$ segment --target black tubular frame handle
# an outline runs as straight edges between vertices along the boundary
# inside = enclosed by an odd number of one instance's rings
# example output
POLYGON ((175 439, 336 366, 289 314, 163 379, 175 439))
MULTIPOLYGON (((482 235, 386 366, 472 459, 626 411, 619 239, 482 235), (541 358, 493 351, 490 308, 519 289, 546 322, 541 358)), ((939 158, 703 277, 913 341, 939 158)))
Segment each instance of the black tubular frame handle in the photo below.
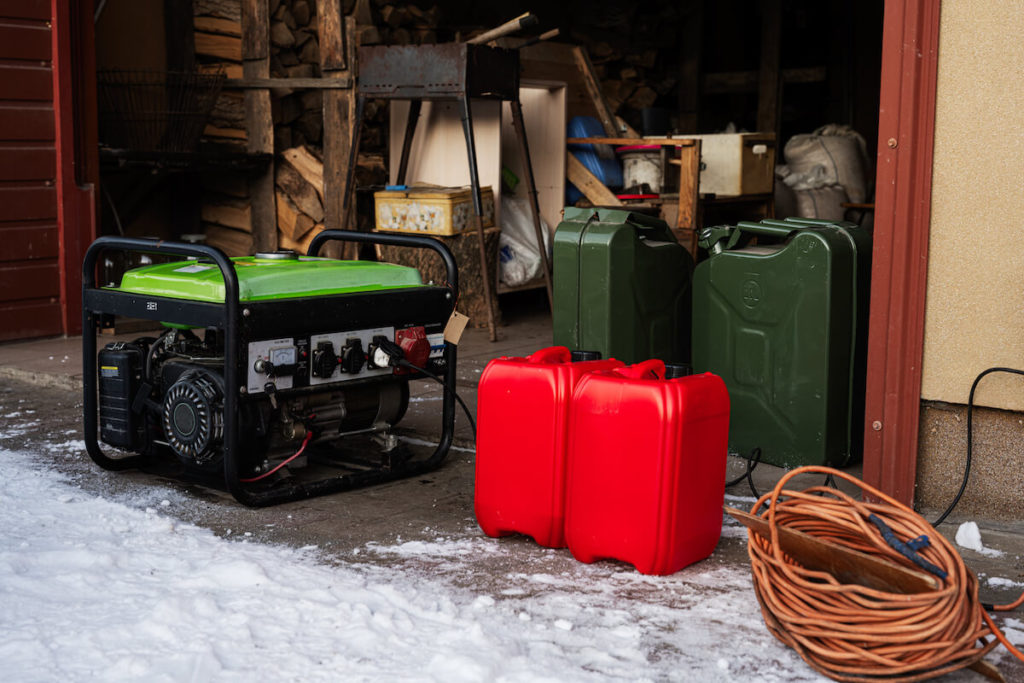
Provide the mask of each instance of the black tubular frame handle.
POLYGON ((427 249, 435 251, 443 260, 447 274, 447 285, 451 289, 456 300, 458 296, 458 269, 454 258, 449 249, 439 240, 424 236, 381 233, 372 233, 342 230, 323 230, 313 238, 308 250, 308 256, 317 256, 324 243, 334 240, 427 249))
MULTIPOLYGON (((82 312, 84 421, 86 450, 94 462, 106 470, 121 470, 139 467, 147 457, 141 454, 112 458, 103 453, 98 442, 97 346, 96 341, 98 316, 111 311, 90 308, 87 292, 96 291, 96 267, 100 254, 106 251, 142 252, 208 259, 217 265, 224 279, 225 295, 222 312, 214 326, 223 329, 225 338, 223 377, 227 390, 224 397, 224 481, 229 493, 239 502, 250 507, 260 507, 353 488, 340 478, 290 486, 280 491, 255 492, 246 488, 239 478, 239 406, 238 388, 242 305, 239 299, 240 289, 236 271, 230 258, 219 249, 209 246, 149 239, 120 237, 99 237, 87 250, 83 264, 82 312)), ((420 236, 362 233, 329 229, 316 236, 310 246, 309 255, 315 256, 324 242, 333 239, 431 249, 440 255, 445 264, 453 310, 458 294, 458 272, 454 257, 444 244, 437 240, 420 236)), ((454 440, 455 403, 452 392, 444 392, 442 407, 442 434, 437 448, 428 459, 408 466, 397 476, 383 472, 356 485, 389 481, 426 472, 438 467, 445 458, 454 440)), ((456 346, 446 341, 444 355, 447 367, 444 378, 454 388, 456 381, 456 346)), ((135 294, 116 292, 117 297, 138 298, 135 294)))
MULTIPOLYGON (((96 464, 108 470, 120 470, 136 467, 145 459, 140 455, 112 458, 102 453, 97 440, 98 419, 96 362, 97 356, 95 314, 85 305, 87 292, 96 288, 95 271, 99 255, 106 250, 112 250, 193 256, 212 260, 221 272, 225 288, 223 326, 225 337, 224 381, 227 387, 238 387, 239 284, 234 267, 229 257, 220 250, 212 246, 138 238, 102 236, 96 239, 87 250, 83 264, 83 329, 83 392, 84 436, 87 452, 96 464)), ((236 460, 238 453, 238 397, 235 391, 227 390, 224 399, 224 449, 225 477, 230 492, 241 502, 246 503, 251 497, 238 484, 236 460)))

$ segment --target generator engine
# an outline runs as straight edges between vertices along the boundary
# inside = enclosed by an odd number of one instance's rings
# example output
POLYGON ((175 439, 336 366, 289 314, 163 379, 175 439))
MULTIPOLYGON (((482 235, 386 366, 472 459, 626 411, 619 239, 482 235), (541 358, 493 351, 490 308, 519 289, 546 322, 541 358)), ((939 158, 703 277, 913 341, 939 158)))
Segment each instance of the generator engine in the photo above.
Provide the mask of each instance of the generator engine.
MULTIPOLYGON (((256 475, 295 453, 303 445, 332 441, 353 433, 386 432, 403 418, 409 402, 408 376, 396 375, 390 366, 372 367, 373 359, 363 349, 373 349, 388 337, 383 329, 342 333, 345 339, 339 353, 330 337, 339 335, 318 335, 311 339, 280 339, 250 344, 246 395, 240 415, 240 431, 246 474, 256 475)), ((224 427, 224 339, 219 330, 210 327, 201 336, 190 330, 171 329, 159 337, 109 344, 99 353, 100 437, 108 445, 145 453, 169 450, 188 468, 217 471, 222 467, 224 427)), ((418 361, 424 365, 430 354, 422 334, 418 361)), ((412 334, 408 331, 399 331, 400 339, 412 334)))

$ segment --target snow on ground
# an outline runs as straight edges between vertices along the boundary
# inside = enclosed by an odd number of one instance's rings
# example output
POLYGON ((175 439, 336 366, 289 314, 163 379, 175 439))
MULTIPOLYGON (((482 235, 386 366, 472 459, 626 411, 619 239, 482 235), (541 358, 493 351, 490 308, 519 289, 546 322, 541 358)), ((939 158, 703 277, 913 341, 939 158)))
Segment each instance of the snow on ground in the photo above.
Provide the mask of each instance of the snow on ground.
MULTIPOLYGON (((522 561, 523 541, 487 539, 474 529, 392 544, 369 543, 340 558, 317 550, 256 543, 244 532, 227 539, 167 515, 189 504, 188 495, 162 486, 146 487, 112 501, 88 493, 31 454, 0 449, 0 606, 0 653, 4 681, 446 681, 823 681, 794 653, 775 641, 766 631, 750 585, 749 567, 710 560, 668 577, 644 576, 618 563, 580 564, 566 561, 565 552, 530 546, 529 561, 522 561)), ((82 457, 82 441, 43 444, 48 456, 82 457)), ((1024 640, 1024 623, 1007 617, 1006 633, 1012 642, 1024 640)), ((747 508, 754 498, 727 495, 728 504, 747 508)), ((727 538, 744 534, 731 520, 722 533, 727 538)), ((974 680, 964 671, 948 680, 974 680)))
MULTIPOLYGON (((0 653, 5 681, 215 681, 366 680, 523 681, 679 680, 684 681, 821 681, 796 655, 773 640, 762 625, 746 569, 724 565, 696 566, 669 578, 648 577, 611 563, 581 567, 581 574, 511 572, 497 590, 480 592, 402 564, 327 562, 312 551, 226 539, 165 515, 166 505, 138 509, 86 493, 24 453, 0 450, 0 516, 5 522, 0 538, 0 653)), ((478 536, 389 546, 368 545, 358 559, 375 556, 432 557, 459 571, 459 563, 499 561, 504 544, 478 536)))

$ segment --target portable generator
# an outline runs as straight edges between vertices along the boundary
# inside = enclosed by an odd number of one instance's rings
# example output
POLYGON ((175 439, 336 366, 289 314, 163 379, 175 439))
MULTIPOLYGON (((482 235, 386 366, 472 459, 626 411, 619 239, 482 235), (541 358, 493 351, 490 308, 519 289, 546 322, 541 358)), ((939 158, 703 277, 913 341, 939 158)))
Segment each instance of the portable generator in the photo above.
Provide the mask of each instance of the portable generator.
POLYGON ((438 467, 446 456, 454 436, 456 346, 445 341, 444 330, 458 295, 457 269, 452 255, 441 242, 425 237, 328 230, 316 236, 306 257, 288 251, 233 258, 210 246, 132 238, 100 237, 87 250, 83 270, 83 368, 85 441, 90 458, 105 469, 152 469, 208 485, 223 486, 241 503, 252 506, 276 504, 418 474, 438 467), (430 249, 442 258, 448 275, 445 284, 422 283, 418 270, 394 264, 317 258, 321 245, 332 239, 430 249), (439 444, 432 450, 406 443, 392 431, 409 406, 409 380, 430 378, 444 383, 439 444), (96 286, 96 266, 101 252, 145 252, 169 261, 127 270, 118 285, 96 286), (117 315, 159 321, 167 329, 161 335, 108 344, 97 352, 96 334, 117 315), (104 454, 99 441, 120 453, 104 454))

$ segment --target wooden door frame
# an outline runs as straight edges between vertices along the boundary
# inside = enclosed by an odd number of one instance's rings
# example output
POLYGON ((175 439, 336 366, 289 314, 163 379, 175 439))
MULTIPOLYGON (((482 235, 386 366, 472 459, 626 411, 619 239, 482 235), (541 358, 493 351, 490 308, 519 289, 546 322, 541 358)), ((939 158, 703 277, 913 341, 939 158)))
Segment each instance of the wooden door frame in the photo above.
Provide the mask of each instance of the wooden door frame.
POLYGON ((863 480, 908 505, 913 503, 917 460, 929 237, 940 10, 939 0, 886 0, 884 10, 874 240, 868 350, 863 480))
POLYGON ((92 3, 81 0, 51 0, 53 97, 55 129, 57 215, 59 247, 60 294, 63 332, 68 335, 81 333, 81 269, 85 251, 96 235, 96 216, 95 189, 98 185, 97 113, 95 87, 95 54, 92 3))

